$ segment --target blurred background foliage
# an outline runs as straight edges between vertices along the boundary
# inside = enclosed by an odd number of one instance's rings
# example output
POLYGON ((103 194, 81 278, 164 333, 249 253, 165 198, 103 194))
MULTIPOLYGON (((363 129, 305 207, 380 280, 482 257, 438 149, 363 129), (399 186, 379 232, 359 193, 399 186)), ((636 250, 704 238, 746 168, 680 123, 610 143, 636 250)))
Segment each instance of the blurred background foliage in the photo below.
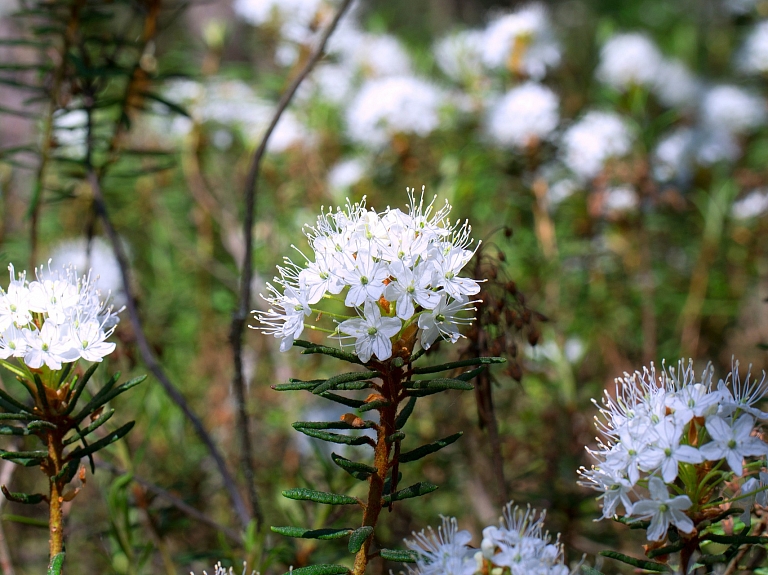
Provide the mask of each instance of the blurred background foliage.
MULTIPOLYGON (((471 222, 486 259, 477 272, 488 279, 498 309, 483 309, 488 353, 507 354, 509 367, 494 370, 490 381, 495 427, 484 420, 475 395, 453 392, 423 401, 409 433, 427 440, 465 430, 462 440, 421 463, 420 475, 442 487, 429 497, 400 505, 383 522, 380 545, 397 548, 403 537, 450 514, 472 531, 493 522, 508 498, 549 510, 547 527, 560 533, 572 560, 607 547, 629 552, 641 542, 622 526, 591 521, 600 514, 593 494, 576 485, 576 468, 590 463, 583 447, 593 442, 593 404, 622 372, 686 356, 726 374, 734 357, 758 372, 768 365, 768 135, 766 105, 768 61, 768 4, 755 0, 554 1, 536 5, 486 0, 362 0, 344 17, 324 59, 308 78, 271 137, 256 203, 254 292, 261 292, 284 255, 305 244, 301 226, 313 222, 321 207, 363 198, 377 210, 406 204, 405 186, 422 187, 471 222), (628 32, 635 38, 611 51, 610 44, 628 32), (589 111, 610 115, 585 124, 589 111)), ((94 168, 129 258, 141 318, 154 351, 236 470, 239 457, 228 333, 243 253, 243 188, 249 161, 281 93, 302 65, 319 30, 330 20, 335 4, 309 0, 275 3, 253 0, 189 2, 150 0, 5 0, 0 8, 0 252, 3 261, 30 268, 48 261, 94 266, 119 306, 124 300, 118 269, 98 221, 86 173, 94 168)), ((247 560, 264 573, 282 573, 289 566, 338 562, 345 550, 241 528, 213 463, 180 411, 157 384, 148 383, 119 401, 119 411, 138 422, 132 434, 109 450, 68 516, 68 570, 73 573, 178 573, 247 560)), ((332 471, 327 452, 291 430, 291 421, 335 417, 318 397, 274 392, 271 383, 327 377, 337 368, 318 357, 279 353, 277 341, 249 330, 245 357, 250 431, 255 446, 256 486, 268 525, 342 526, 345 520, 279 497, 282 489, 299 486, 339 492, 353 487, 350 479, 332 471)), ((44 510, 2 503, 2 536, 10 555, 2 568, 30 574, 44 569, 46 536, 44 510)), ((123 320, 110 370, 144 373, 129 321, 123 320)), ((35 490, 28 473, 3 471, 14 492, 35 490)), ((476 329, 462 350, 437 349, 436 354, 468 353, 479 337, 476 329)))

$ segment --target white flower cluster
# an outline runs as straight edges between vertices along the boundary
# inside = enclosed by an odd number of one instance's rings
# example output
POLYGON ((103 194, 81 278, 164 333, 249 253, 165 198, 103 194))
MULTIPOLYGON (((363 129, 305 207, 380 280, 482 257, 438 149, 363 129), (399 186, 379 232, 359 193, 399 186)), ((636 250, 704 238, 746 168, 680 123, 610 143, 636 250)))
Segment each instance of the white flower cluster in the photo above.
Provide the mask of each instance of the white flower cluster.
POLYGON ((618 115, 612 112, 590 111, 563 134, 561 154, 563 163, 577 176, 584 181, 593 178, 602 170, 607 159, 624 156, 630 151, 633 138, 625 121, 618 115))
POLYGON ((558 108, 559 104, 559 98, 553 91, 546 87, 534 82, 527 82, 507 92, 491 109, 487 119, 487 131, 494 141, 503 146, 522 148, 548 138, 557 127, 559 122, 558 108))
POLYGON ((255 311, 260 327, 256 328, 281 340, 280 351, 287 351, 304 330, 306 318, 315 313, 343 319, 331 333, 343 345, 354 345, 355 354, 365 363, 375 356, 380 362, 392 357, 392 340, 414 323, 420 330, 420 344, 427 350, 439 337, 455 342, 460 336, 459 325, 471 323, 464 312, 474 310, 468 297, 479 293, 480 287, 475 280, 458 275, 473 255, 468 222, 451 224, 448 217, 451 207, 448 203, 440 210, 433 211, 434 200, 427 206, 409 190, 410 208, 408 213, 389 208, 381 213, 366 208, 365 199, 360 203, 347 202, 346 209, 324 212, 318 217, 317 225, 305 231, 314 255, 301 266, 286 258, 286 265, 278 268, 281 277, 274 279, 277 287, 268 283, 269 295, 263 297, 270 305, 269 311, 255 311), (333 314, 315 307, 323 299, 342 301, 355 315, 333 314))
MULTIPOLYGON (((219 561, 214 567, 215 571, 210 575, 236 575, 233 567, 225 568, 222 565, 219 561)), ((247 575, 247 568, 245 562, 243 565, 242 575, 247 575)), ((250 575, 258 575, 257 571, 252 571, 250 575)), ((201 575, 208 575, 208 571, 203 571, 201 575)), ((195 575, 194 572, 190 572, 190 575, 195 575)))
POLYGON ((485 527, 480 551, 468 546, 472 537, 467 530, 458 531, 457 519, 442 517, 442 526, 436 532, 431 528, 414 535, 414 540, 405 540, 406 545, 417 554, 416 569, 408 568, 409 575, 473 575, 487 573, 497 573, 505 575, 567 575, 571 572, 564 563, 563 548, 557 539, 553 544, 549 535, 543 528, 545 513, 540 513, 528 507, 525 511, 509 502, 504 509, 499 526, 485 527))
POLYGON ((96 278, 89 273, 79 277, 72 266, 55 272, 42 267, 36 270, 37 280, 28 283, 25 272, 16 275, 13 265, 9 265, 10 283, 6 291, 0 288, 0 359, 17 358, 29 368, 38 369, 44 365, 53 370, 60 370, 63 363, 74 362, 81 359, 98 363, 115 349, 115 344, 105 341, 112 333, 117 322, 116 313, 101 300, 99 291, 95 287, 96 278))
MULTIPOLYGON (((728 377, 714 385, 711 365, 697 378, 691 363, 686 365, 681 361, 676 369, 656 371, 654 366, 617 379, 616 398, 606 393, 597 426, 602 437, 597 450, 588 450, 598 463, 589 470, 581 468, 582 484, 601 492, 603 518, 614 516, 620 503, 628 517, 651 520, 647 533, 649 540, 663 541, 671 523, 684 533, 690 533, 695 527, 685 510, 693 512, 700 503, 683 494, 670 497, 668 486, 674 486, 673 492, 680 493, 679 483, 686 490, 691 477, 696 478, 696 466, 709 463, 707 470, 728 465, 736 477, 744 475, 744 458, 768 456, 768 445, 756 435, 759 420, 767 420, 768 414, 754 407, 768 392, 766 379, 740 381, 737 362, 728 377)), ((697 495, 702 496, 708 487, 704 485, 697 495)))

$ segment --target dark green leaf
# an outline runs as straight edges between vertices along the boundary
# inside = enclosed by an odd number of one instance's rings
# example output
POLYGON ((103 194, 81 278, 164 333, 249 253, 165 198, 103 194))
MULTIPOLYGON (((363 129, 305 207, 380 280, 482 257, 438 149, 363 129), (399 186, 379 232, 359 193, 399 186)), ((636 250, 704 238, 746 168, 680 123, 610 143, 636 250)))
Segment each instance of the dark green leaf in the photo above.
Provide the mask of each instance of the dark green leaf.
POLYGON ((29 494, 17 492, 10 492, 5 485, 1 485, 0 489, 4 495, 8 500, 16 503, 33 505, 41 503, 45 500, 45 496, 42 494, 29 494))
POLYGON ((72 386, 72 391, 67 400, 68 404, 64 414, 66 415, 70 414, 74 409, 87 383, 95 371, 101 364, 99 363, 95 363, 86 370, 81 379, 73 381, 72 386))
POLYGON ((396 441, 401 441, 405 438, 406 434, 402 431, 398 431, 386 437, 385 440, 388 443, 392 443, 396 441))
POLYGON ((288 383, 278 384, 274 384, 270 387, 277 391, 312 390, 325 380, 320 379, 316 380, 303 381, 295 380, 297 381, 292 380, 288 383))
POLYGON ((283 491, 282 495, 287 498, 297 500, 306 500, 318 503, 332 505, 350 505, 359 503, 358 499, 349 496, 325 492, 318 491, 306 488, 296 488, 283 491))
POLYGON ((26 429, 19 427, 7 425, 0 425, 0 435, 9 435, 24 436, 29 434, 26 429))
POLYGON ((48 569, 47 575, 61 575, 64 561, 65 557, 65 553, 61 552, 54 556, 51 560, 48 569))
POLYGON ((611 558, 638 568, 654 572, 672 572, 672 569, 666 565, 654 562, 637 559, 614 551, 601 551, 599 554, 606 557, 611 558))
POLYGON ((662 555, 666 555, 680 551, 685 545, 685 541, 681 539, 673 544, 651 550, 647 552, 647 556, 651 559, 662 555))
POLYGON ((354 554, 359 551, 366 540, 370 537, 374 530, 373 526, 364 526, 354 530, 350 536, 348 547, 349 552, 354 554))
MULTIPOLYGON (((79 460, 73 460, 64 465, 60 471, 53 478, 54 481, 62 480, 66 484, 72 481, 77 473, 79 466, 79 460)), ((96 472, 93 468, 93 461, 92 463, 92 472, 96 472)))
POLYGON ((582 573, 586 575, 604 575, 603 573, 599 571, 592 567, 586 565, 582 565, 580 568, 582 573))
POLYGON ((73 417, 75 421, 79 422, 101 406, 107 402, 104 400, 108 395, 117 382, 120 376, 120 372, 118 371, 110 377, 108 381, 104 385, 80 411, 78 414, 73 417))
POLYGON ((295 428, 300 432, 308 436, 330 442, 339 444, 354 445, 374 444, 372 439, 364 435, 353 437, 320 430, 315 430, 304 428, 295 428))
MULTIPOLYGON (((319 394, 319 396, 329 400, 354 409, 358 409, 366 403, 361 400, 352 399, 329 392, 323 392, 325 393, 319 394)), ((365 383, 370 383, 368 382, 362 382, 365 383)))
POLYGON ((76 430, 76 434, 73 436, 64 440, 63 444, 66 446, 74 443, 78 441, 82 438, 84 438, 106 422, 111 418, 115 411, 114 408, 106 411, 92 423, 82 430, 76 430))
POLYGON ((315 344, 302 340, 295 340, 293 343, 294 346, 305 348, 302 354, 316 354, 318 353, 326 355, 352 363, 362 365, 364 363, 355 355, 336 348, 315 344))
POLYGON ((104 405, 119 395, 141 383, 147 378, 146 374, 132 379, 118 386, 108 393, 100 398, 98 404, 94 406, 89 410, 83 409, 81 413, 84 413, 83 417, 74 418, 78 421, 82 420, 85 416, 96 410, 100 406, 104 405))
POLYGON ((17 464, 27 467, 33 467, 41 464, 48 454, 46 450, 22 451, 13 452, 0 450, 0 458, 12 461, 17 464))
POLYGON ((501 363, 505 363, 506 359, 499 357, 478 357, 480 358, 475 358, 442 364, 436 366, 420 367, 413 368, 413 374, 423 374, 434 373, 442 371, 475 365, 485 365, 501 363))
POLYGON ((473 390, 474 386, 467 382, 459 379, 443 378, 437 378, 430 380, 419 380, 410 382, 405 386, 409 389, 420 390, 438 390, 440 391, 449 389, 462 390, 473 390))
POLYGON ((418 555, 416 552, 408 550, 402 550, 380 549, 380 556, 384 559, 401 562, 414 563, 418 560, 418 555))
POLYGON ((20 413, 31 414, 31 409, 22 404, 2 389, 0 387, 0 407, 3 407, 6 411, 14 413, 20 413))
POLYGON ((34 416, 30 414, 8 413, 0 413, 0 421, 8 420, 19 421, 32 421, 34 418, 34 416))
POLYGON ((285 536, 297 538, 314 539, 326 540, 339 539, 345 537, 353 532, 352 528, 334 529, 314 529, 314 530, 297 527, 288 526, 282 527, 276 527, 274 526, 270 528, 274 532, 285 536))
POLYGON ((155 93, 144 91, 146 92, 141 92, 142 96, 160 103, 166 106, 170 110, 186 117, 191 118, 190 114, 184 107, 177 103, 175 103, 155 93))
POLYGON ((377 472, 375 468, 362 463, 352 461, 334 453, 332 453, 331 458, 334 463, 348 473, 357 479, 364 481, 377 472))
POLYGON ((287 572, 283 575, 346 575, 350 573, 349 569, 341 565, 323 564, 316 565, 294 569, 290 572, 287 572))
POLYGON ((291 425, 297 430, 306 429, 310 429, 321 430, 325 429, 344 430, 350 430, 376 427, 373 422, 360 420, 364 422, 362 426, 358 427, 342 421, 334 422, 296 422, 291 425))
POLYGON ((768 537, 761 536, 733 535, 719 535, 711 533, 708 533, 701 536, 701 540, 708 540, 716 543, 744 545, 745 544, 768 544, 768 537))
POLYGON ((399 463, 404 463, 418 460, 451 444, 458 440, 463 434, 463 432, 457 432, 457 433, 429 444, 424 445, 413 450, 400 454, 399 459, 399 463))
POLYGON ((39 375, 34 373, 34 381, 36 388, 38 397, 43 407, 44 413, 47 413, 49 408, 45 387, 39 375))
POLYGON ((391 404, 387 399, 382 398, 365 403, 357 409, 361 412, 365 412, 389 406, 391 404))
POLYGON ((318 395, 324 392, 332 390, 338 390, 340 384, 344 384, 350 382, 356 382, 369 379, 380 376, 379 372, 375 371, 368 371, 364 372, 355 372, 340 374, 327 379, 326 381, 320 384, 312 390, 313 394, 318 395))
POLYGON ((28 423, 26 428, 32 433, 44 430, 53 430, 58 429, 56 425, 50 422, 41 420, 36 420, 28 423))
POLYGON ((487 369, 487 366, 483 365, 475 369, 460 374, 455 378, 464 381, 469 381, 487 369))
POLYGON ((74 450, 67 456, 67 460, 78 460, 103 448, 118 440, 127 434, 133 427, 136 422, 132 421, 127 423, 105 437, 85 447, 79 448, 74 450))
POLYGON ((416 397, 411 397, 404 407, 401 410, 398 414, 395 421, 395 428, 399 430, 404 426, 409 418, 413 412, 417 399, 416 397))
POLYGON ((382 496, 383 504, 388 504, 394 501, 396 501, 423 496, 438 489, 438 486, 428 482, 420 482, 398 491, 397 490, 394 494, 382 496))

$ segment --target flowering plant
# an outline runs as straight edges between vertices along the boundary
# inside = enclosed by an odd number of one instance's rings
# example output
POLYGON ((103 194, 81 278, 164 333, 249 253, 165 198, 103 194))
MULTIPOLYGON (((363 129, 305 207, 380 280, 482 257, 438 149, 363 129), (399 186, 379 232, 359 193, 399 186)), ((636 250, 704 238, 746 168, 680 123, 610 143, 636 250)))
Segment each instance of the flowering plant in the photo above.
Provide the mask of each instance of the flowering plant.
POLYGON ((11 493, 4 485, 0 486, 6 498, 14 502, 28 504, 49 503, 49 513, 51 573, 59 573, 62 567, 64 543, 62 505, 76 496, 80 489, 69 485, 77 476, 82 484, 86 481, 85 469, 80 467, 81 458, 88 457, 94 472, 93 454, 127 434, 135 422, 129 422, 89 443, 85 438, 101 428, 114 415, 114 409, 105 409, 106 405, 118 395, 143 381, 143 376, 116 386, 119 373, 108 379, 80 409, 76 409, 98 365, 116 348, 115 344, 106 341, 118 324, 117 312, 102 299, 96 285, 97 279, 91 272, 79 276, 72 266, 57 270, 41 268, 35 270, 37 280, 28 282, 25 271, 17 275, 10 264, 10 283, 6 289, 0 288, 0 364, 15 375, 30 397, 17 398, 8 391, 0 389, 2 434, 18 436, 36 436, 44 445, 44 449, 25 451, 0 451, 0 457, 24 466, 39 466, 49 479, 48 494, 11 493), (94 363, 85 371, 78 368, 79 360, 94 363))
MULTIPOLYGON (((332 443, 347 445, 368 445, 374 449, 372 465, 331 454, 332 462, 360 481, 368 482, 368 495, 365 501, 350 496, 300 488, 283 491, 284 497, 334 505, 361 505, 364 511, 360 528, 305 529, 298 527, 272 527, 273 531, 294 537, 328 539, 349 537, 348 551, 355 554, 353 575, 363 575, 372 557, 403 561, 416 561, 414 552, 383 549, 372 551, 374 530, 383 507, 393 508, 395 501, 421 496, 436 490, 437 486, 423 480, 399 490, 400 465, 424 457, 458 440, 461 432, 409 451, 400 451, 406 433, 402 430, 413 412, 418 398, 452 389, 473 390, 469 381, 489 364, 503 362, 502 358, 480 357, 435 366, 417 367, 413 365, 440 338, 454 343, 461 337, 459 327, 472 321, 465 313, 474 310, 470 297, 480 291, 476 280, 458 275, 473 255, 470 225, 449 223, 450 204, 433 213, 433 202, 426 206, 411 193, 409 213, 390 208, 381 214, 366 208, 365 203, 347 203, 346 209, 322 213, 306 234, 314 255, 301 267, 287 258, 274 285, 269 285, 269 311, 255 312, 262 331, 281 340, 280 350, 286 351, 293 345, 304 347, 304 353, 321 353, 367 368, 322 380, 296 381, 272 386, 278 390, 305 390, 355 410, 335 422, 299 421, 292 425, 303 434, 332 443), (306 327, 329 334, 342 348, 320 345, 297 339, 306 327), (453 378, 418 379, 420 375, 480 365, 453 378), (375 430, 376 437, 339 434, 338 430, 375 430), (334 392, 373 389, 364 400, 334 392), (343 305, 345 313, 332 312, 324 307, 331 300, 343 305), (333 329, 315 324, 328 317, 336 321, 333 329), (365 413, 376 410, 380 421, 363 420, 365 413), (413 351, 418 342, 422 349, 413 351)), ((322 565, 294 570, 295 574, 329 575, 350 572, 344 565, 322 565)))
POLYGON ((546 514, 529 508, 523 510, 509 502, 505 507, 498 526, 488 526, 483 531, 483 537, 480 550, 469 546, 472 536, 467 530, 458 531, 457 519, 442 517, 442 526, 435 532, 432 528, 413 535, 415 539, 404 541, 417 555, 416 568, 408 568, 408 575, 481 575, 489 573, 501 575, 568 575, 572 572, 564 563, 563 547, 558 538, 552 543, 549 534, 542 529, 546 514))
MULTIPOLYGON (((757 542, 748 537, 751 526, 751 509, 757 499, 765 503, 765 457, 768 453, 768 446, 761 437, 759 421, 767 419, 768 414, 755 407, 768 390, 765 378, 751 380, 750 375, 742 382, 735 361, 731 374, 714 385, 713 370, 710 365, 697 377, 691 362, 686 365, 681 361, 677 367, 657 372, 654 366, 617 379, 616 398, 606 393, 597 426, 602 437, 597 450, 588 450, 598 463, 590 469, 581 468, 582 484, 601 492, 603 518, 615 517, 631 526, 646 529, 648 541, 647 554, 650 558, 659 557, 665 564, 670 554, 680 552, 681 572, 686 573, 694 555, 701 553, 709 542, 732 544, 726 553, 714 556, 705 554, 698 561, 711 562, 729 562, 742 543, 757 542), (719 524, 732 515, 740 515, 744 529, 737 535, 723 535, 719 524)), ((608 555, 638 566, 638 561, 612 552, 608 555)), ((663 564, 640 562, 650 569, 663 564)))

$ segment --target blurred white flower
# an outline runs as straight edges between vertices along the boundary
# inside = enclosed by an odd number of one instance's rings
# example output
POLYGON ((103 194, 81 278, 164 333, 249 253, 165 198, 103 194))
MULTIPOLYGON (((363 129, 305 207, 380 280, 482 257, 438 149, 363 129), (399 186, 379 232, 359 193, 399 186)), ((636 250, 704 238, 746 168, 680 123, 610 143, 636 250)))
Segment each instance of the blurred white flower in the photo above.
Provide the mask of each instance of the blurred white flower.
POLYGON ((492 69, 505 68, 517 74, 526 75, 534 79, 540 79, 544 77, 548 68, 556 67, 560 63, 561 55, 560 48, 554 36, 545 7, 541 4, 531 4, 511 13, 500 16, 491 21, 486 29, 483 45, 482 59, 486 66, 492 69))
POLYGON ((699 81, 681 61, 673 59, 660 62, 653 85, 653 90, 659 100, 663 105, 671 107, 690 107, 694 104, 701 89, 699 81))
MULTIPOLYGON (((227 569, 222 566, 221 562, 218 562, 214 567, 215 571, 210 575, 235 575, 235 570, 231 567, 227 569)), ((242 575, 247 575, 247 568, 245 562, 243 565, 242 575)), ((257 571, 252 571, 250 575, 258 575, 257 571)), ((203 575, 208 575, 207 571, 202 571, 203 575)), ((194 575, 194 573, 190 573, 190 575, 194 575)))
POLYGON ((724 129, 708 128, 698 130, 694 133, 695 149, 695 154, 694 159, 697 164, 707 166, 723 161, 728 162, 732 162, 738 159, 741 152, 737 142, 732 134, 728 131, 724 129))
POLYGON ((746 39, 741 49, 737 54, 736 63, 738 69, 747 74, 760 74, 768 72, 768 21, 763 21, 758 23, 746 39))
POLYGON ((609 188, 605 191, 603 202, 603 211, 608 215, 616 215, 632 211, 637 208, 639 201, 636 191, 630 185, 622 185, 609 188))
POLYGON ((62 110, 55 112, 53 124, 54 136, 60 152, 70 157, 82 157, 85 155, 87 134, 87 114, 85 110, 79 109, 73 110, 62 110))
POLYGON ((86 238, 81 238, 62 241, 54 247, 51 253, 51 268, 61 268, 69 264, 81 273, 85 273, 89 268, 95 270, 92 277, 93 283, 105 298, 111 293, 111 300, 115 308, 121 308, 126 302, 126 297, 123 288, 121 271, 111 246, 107 241, 99 237, 94 237, 89 244, 86 238))
POLYGON ((389 76, 409 75, 412 69, 410 57, 396 37, 388 34, 376 34, 360 31, 352 22, 338 28, 330 38, 327 48, 327 52, 337 57, 340 63, 368 78, 375 78, 389 76))
POLYGON ((332 64, 324 63, 315 68, 309 78, 302 82, 296 95, 297 101, 305 101, 314 95, 331 104, 339 105, 347 102, 353 94, 355 74, 354 70, 345 64, 332 64))
POLYGON ((323 14, 323 8, 328 5, 323 0, 234 0, 233 7, 236 15, 250 24, 257 26, 268 24, 276 24, 279 28, 282 37, 296 42, 303 43, 309 41, 313 35, 312 29, 319 15, 323 14))
POLYGON ((596 74, 601 81, 619 90, 626 90, 632 86, 652 86, 657 79, 662 62, 662 56, 653 41, 645 35, 640 33, 616 34, 606 42, 601 51, 600 61, 596 74))
POLYGON ((332 191, 346 191, 362 179, 367 168, 366 162, 359 158, 353 158, 341 161, 335 165, 329 170, 327 178, 328 186, 332 191))
POLYGON ((401 76, 368 80, 347 109, 346 118, 348 136, 354 141, 370 147, 382 147, 397 133, 414 134, 425 137, 439 126, 439 108, 443 100, 443 95, 439 89, 426 81, 409 76, 401 76))
POLYGON ((550 184, 547 191, 547 197, 550 207, 554 208, 580 189, 579 184, 572 179, 568 178, 564 178, 556 181, 550 184))
POLYGON ((612 112, 590 111, 584 117, 565 132, 562 139, 562 161, 577 175, 583 179, 590 179, 594 177, 601 171, 606 160, 612 157, 620 157, 627 154, 631 150, 632 137, 624 120, 618 115, 612 112))
POLYGON ((481 71, 482 59, 482 54, 484 35, 482 31, 474 30, 466 30, 453 33, 439 40, 434 47, 435 60, 443 72, 451 79, 458 82, 474 77, 481 71))
POLYGON ((557 95, 550 89, 534 82, 527 82, 509 91, 496 102, 489 111, 486 121, 486 130, 494 142, 503 146, 522 148, 548 138, 556 128, 559 122, 558 106, 559 102, 557 95))
POLYGON ((740 220, 751 219, 762 215, 768 212, 768 190, 764 189, 758 189, 753 191, 743 198, 735 202, 732 207, 732 213, 733 217, 740 220))
POLYGON ((687 180, 690 174, 695 153, 694 129, 684 127, 675 130, 660 140, 652 155, 652 167, 654 176, 658 181, 667 182, 674 180, 687 180))
POLYGON ((718 85, 708 90, 703 97, 700 110, 702 121, 706 126, 716 130, 724 130, 735 134, 748 133, 766 121, 766 105, 762 97, 732 85, 718 85))

